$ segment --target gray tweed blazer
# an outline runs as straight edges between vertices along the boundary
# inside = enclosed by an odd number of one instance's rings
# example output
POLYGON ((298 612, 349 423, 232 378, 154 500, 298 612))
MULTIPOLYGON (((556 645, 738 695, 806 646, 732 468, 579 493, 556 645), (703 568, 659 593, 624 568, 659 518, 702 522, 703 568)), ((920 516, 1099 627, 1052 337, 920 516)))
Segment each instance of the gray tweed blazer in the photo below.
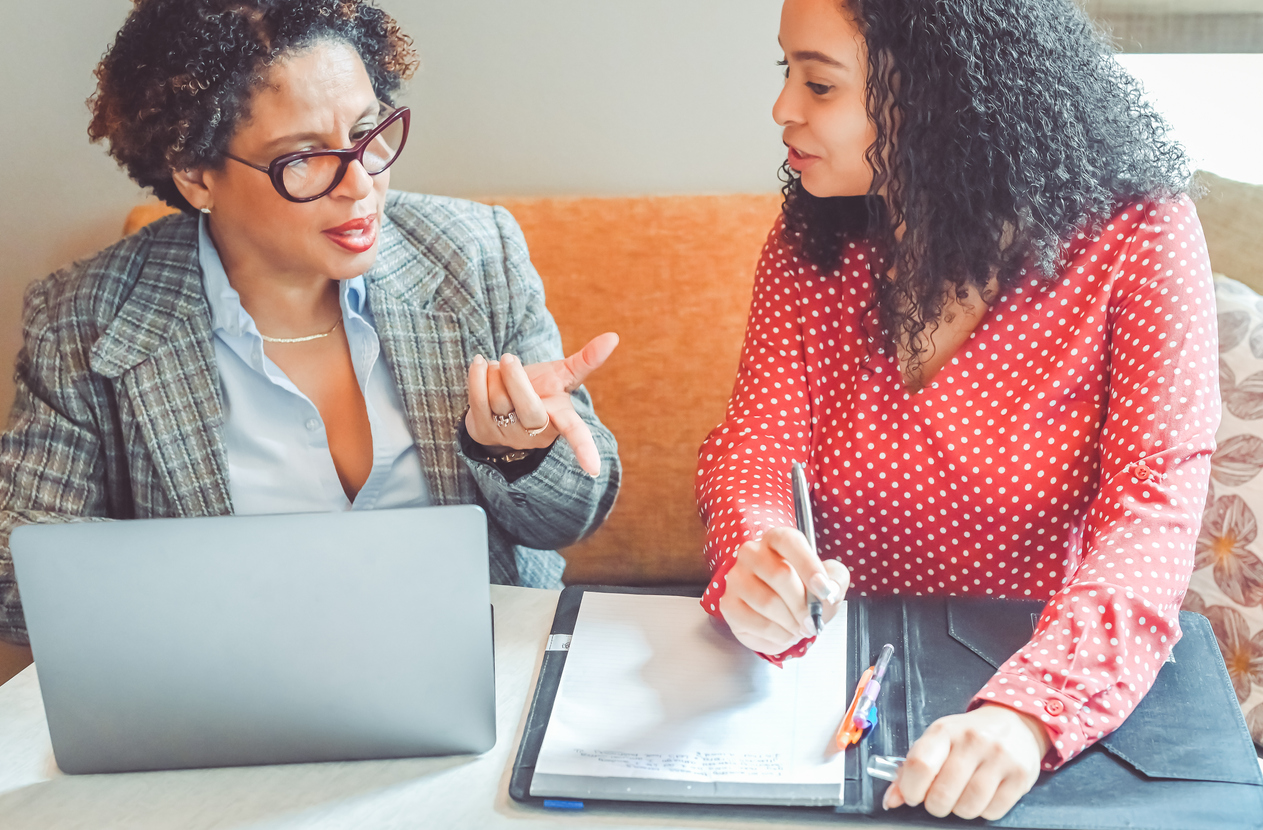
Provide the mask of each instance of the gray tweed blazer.
MULTIPOLYGON (((197 220, 179 215, 165 218, 93 256, 30 286, 24 307, 24 341, 16 369, 17 394, 7 431, 0 435, 0 637, 18 643, 28 642, 7 540, 16 525, 82 520, 225 515, 232 513, 221 429, 224 421, 209 312, 197 256, 197 220)), ((457 441, 457 424, 466 406, 466 367, 475 355, 517 354, 526 363, 562 358, 561 342, 519 227, 506 210, 453 199, 392 192, 388 197, 376 264, 365 277, 384 355, 400 392, 435 504, 481 504, 489 516, 490 574, 494 583, 555 587, 565 563, 555 551, 597 528, 613 505, 621 474, 615 439, 596 417, 585 389, 574 392, 574 405, 592 431, 602 458, 602 474, 595 480, 582 471, 565 440, 558 441, 536 470, 510 483, 493 466, 466 458, 457 441)))

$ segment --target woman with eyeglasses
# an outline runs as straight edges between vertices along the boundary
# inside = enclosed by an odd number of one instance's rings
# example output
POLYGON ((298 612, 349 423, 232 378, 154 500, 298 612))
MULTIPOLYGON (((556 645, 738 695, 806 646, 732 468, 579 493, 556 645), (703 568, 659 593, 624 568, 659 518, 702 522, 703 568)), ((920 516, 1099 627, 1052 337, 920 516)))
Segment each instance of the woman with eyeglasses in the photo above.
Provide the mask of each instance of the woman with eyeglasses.
POLYGON ((90 131, 141 186, 182 211, 33 286, 27 295, 13 419, 0 440, 0 638, 21 644, 26 635, 7 542, 12 527, 26 522, 358 510, 477 502, 488 514, 491 580, 500 584, 559 586, 564 562, 556 551, 599 526, 614 502, 621 472, 614 438, 597 418, 581 382, 609 356, 618 338, 607 333, 566 358, 521 232, 507 211, 458 200, 388 191, 390 166, 406 147, 411 115, 392 100, 417 63, 409 41, 385 12, 362 0, 139 0, 100 65, 90 131))

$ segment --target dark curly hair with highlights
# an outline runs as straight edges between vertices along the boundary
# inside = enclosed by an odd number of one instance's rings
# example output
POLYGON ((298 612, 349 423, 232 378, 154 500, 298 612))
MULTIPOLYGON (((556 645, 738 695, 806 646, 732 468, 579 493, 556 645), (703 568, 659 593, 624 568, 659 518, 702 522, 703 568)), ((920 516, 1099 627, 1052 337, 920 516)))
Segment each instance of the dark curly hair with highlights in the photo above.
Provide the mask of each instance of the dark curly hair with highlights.
POLYGON ((99 85, 88 103, 93 115, 88 132, 93 141, 108 140, 109 152, 139 185, 149 188, 167 204, 189 213, 194 210, 175 186, 170 172, 175 169, 219 169, 236 126, 249 117, 248 104, 253 90, 265 80, 267 68, 286 55, 324 41, 340 41, 359 52, 379 100, 393 105, 393 96, 419 65, 411 42, 389 15, 365 0, 138 0, 95 72, 99 85))
POLYGON ((1143 98, 1141 86, 1116 62, 1112 45, 1072 0, 839 0, 839 11, 855 19, 868 44, 867 111, 876 128, 876 140, 865 155, 875 179, 866 197, 820 199, 808 193, 788 164, 782 169, 785 239, 821 269, 835 265, 846 242, 866 238, 883 250, 893 279, 877 279, 875 308, 868 309, 876 341, 887 350, 900 340, 913 345, 909 363, 918 367, 927 351, 922 333, 935 326, 949 297, 965 298, 971 285, 988 301, 987 283, 995 275, 1001 295, 1028 271, 1051 281, 1070 238, 1098 230, 1124 199, 1169 198, 1190 189, 1191 170, 1184 150, 1170 139, 1167 124, 1143 98))

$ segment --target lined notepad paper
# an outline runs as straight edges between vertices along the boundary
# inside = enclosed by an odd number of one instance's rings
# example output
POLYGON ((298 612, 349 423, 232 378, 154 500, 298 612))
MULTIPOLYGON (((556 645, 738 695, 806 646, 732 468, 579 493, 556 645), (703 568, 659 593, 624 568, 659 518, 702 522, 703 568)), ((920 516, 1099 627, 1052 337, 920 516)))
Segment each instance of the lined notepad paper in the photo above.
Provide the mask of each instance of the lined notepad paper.
POLYGON ((843 754, 833 749, 833 737, 849 702, 845 681, 846 645, 845 610, 839 612, 805 657, 774 667, 738 643, 724 624, 709 617, 692 597, 586 592, 584 596, 532 782, 531 795, 636 800, 822 805, 839 803, 844 773, 843 754))

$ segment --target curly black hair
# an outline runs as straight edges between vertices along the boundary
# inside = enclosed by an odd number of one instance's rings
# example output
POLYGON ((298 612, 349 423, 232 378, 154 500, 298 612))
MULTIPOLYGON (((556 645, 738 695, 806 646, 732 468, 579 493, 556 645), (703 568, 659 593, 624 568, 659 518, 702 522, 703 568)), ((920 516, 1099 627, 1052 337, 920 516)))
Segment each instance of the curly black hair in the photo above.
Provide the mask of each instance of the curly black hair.
POLYGON ((878 345, 888 350, 901 340, 910 345, 909 365, 915 370, 927 350, 921 333, 937 324, 948 298, 965 298, 971 285, 988 301, 1016 283, 1024 268, 1051 281, 1067 240, 1097 230, 1123 200, 1172 197, 1191 188, 1191 171, 1185 151, 1170 139, 1168 125, 1143 98, 1141 86, 1117 63, 1111 44, 1072 0, 839 0, 839 11, 855 19, 868 43, 867 111, 877 130, 865 157, 875 177, 866 197, 818 198, 807 192, 787 163, 782 169, 784 239, 820 268, 835 266, 844 243, 864 237, 882 249, 892 278, 877 278, 875 306, 867 317, 878 345), (992 275, 998 279, 999 292, 986 292, 992 275))
POLYGON ((419 64, 411 42, 391 17, 367 0, 138 0, 95 72, 99 86, 88 102, 93 115, 88 132, 92 141, 108 140, 109 152, 139 185, 150 188, 164 202, 186 212, 194 212, 172 181, 172 169, 219 168, 236 126, 247 118, 250 95, 264 79, 267 68, 285 55, 326 40, 343 42, 359 52, 378 98, 387 104, 419 64))

